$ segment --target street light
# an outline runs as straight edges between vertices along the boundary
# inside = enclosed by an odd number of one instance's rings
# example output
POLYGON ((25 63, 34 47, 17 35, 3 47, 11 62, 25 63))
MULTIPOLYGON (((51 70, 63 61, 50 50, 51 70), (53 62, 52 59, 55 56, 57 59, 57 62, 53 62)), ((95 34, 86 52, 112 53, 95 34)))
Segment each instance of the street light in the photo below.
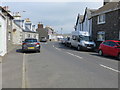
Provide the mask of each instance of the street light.
POLYGON ((61 34, 62 36, 62 32, 63 28, 61 28, 61 34))

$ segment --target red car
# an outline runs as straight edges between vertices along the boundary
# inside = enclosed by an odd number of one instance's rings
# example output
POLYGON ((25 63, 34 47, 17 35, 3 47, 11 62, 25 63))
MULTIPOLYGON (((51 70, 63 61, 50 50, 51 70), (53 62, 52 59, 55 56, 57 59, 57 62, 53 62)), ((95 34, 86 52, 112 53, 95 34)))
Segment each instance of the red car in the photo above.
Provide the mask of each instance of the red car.
POLYGON ((102 55, 106 55, 118 57, 119 61, 120 59, 120 41, 112 40, 107 40, 105 41, 100 44, 98 54, 102 56, 102 55))

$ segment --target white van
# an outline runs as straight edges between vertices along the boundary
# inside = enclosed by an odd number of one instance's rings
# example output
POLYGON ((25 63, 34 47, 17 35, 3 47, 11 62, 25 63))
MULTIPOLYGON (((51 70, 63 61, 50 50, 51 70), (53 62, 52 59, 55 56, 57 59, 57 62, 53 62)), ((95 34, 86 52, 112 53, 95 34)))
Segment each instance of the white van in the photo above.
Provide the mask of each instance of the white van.
POLYGON ((72 47, 76 47, 78 51, 79 50, 83 49, 90 50, 94 50, 94 49, 96 46, 95 42, 93 41, 88 32, 82 31, 73 31, 72 34, 71 45, 72 47))

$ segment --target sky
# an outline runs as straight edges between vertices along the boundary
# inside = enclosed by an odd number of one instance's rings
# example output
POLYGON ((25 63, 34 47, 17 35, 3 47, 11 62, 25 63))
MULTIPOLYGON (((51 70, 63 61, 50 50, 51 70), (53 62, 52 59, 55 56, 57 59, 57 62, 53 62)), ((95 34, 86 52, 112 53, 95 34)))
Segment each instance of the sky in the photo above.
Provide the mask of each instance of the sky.
POLYGON ((2 6, 9 6, 10 10, 13 12, 20 12, 22 16, 23 19, 27 18, 31 18, 29 19, 37 26, 38 23, 40 22, 44 24, 44 26, 49 26, 53 28, 56 32, 61 33, 61 32, 67 34, 67 33, 71 33, 74 29, 74 25, 75 25, 78 13, 82 15, 84 14, 86 6, 87 7, 93 9, 97 9, 101 7, 103 4, 103 2, 98 0, 100 2, 88 2, 86 1, 85 3, 85 0, 81 0, 80 2, 2 2, 2 6), (23 12, 24 11, 26 12, 23 12))

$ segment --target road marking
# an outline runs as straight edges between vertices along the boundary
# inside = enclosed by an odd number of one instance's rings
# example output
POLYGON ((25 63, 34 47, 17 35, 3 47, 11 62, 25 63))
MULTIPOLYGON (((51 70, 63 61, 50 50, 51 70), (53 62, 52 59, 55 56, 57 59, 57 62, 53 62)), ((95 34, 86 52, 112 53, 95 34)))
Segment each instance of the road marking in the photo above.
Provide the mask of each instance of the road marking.
POLYGON ((25 71, 25 52, 23 55, 23 63, 22 76, 22 88, 26 88, 26 84, 25 71))
POLYGON ((53 46, 54 48, 54 45, 53 46))
POLYGON ((76 57, 80 59, 84 59, 81 57, 68 52, 65 52, 68 54, 76 57))
POLYGON ((120 71, 117 70, 107 66, 100 64, 99 65, 107 69, 114 71, 118 73, 120 73, 120 71))
POLYGON ((60 51, 62 50, 55 47, 55 49, 59 50, 60 51))

